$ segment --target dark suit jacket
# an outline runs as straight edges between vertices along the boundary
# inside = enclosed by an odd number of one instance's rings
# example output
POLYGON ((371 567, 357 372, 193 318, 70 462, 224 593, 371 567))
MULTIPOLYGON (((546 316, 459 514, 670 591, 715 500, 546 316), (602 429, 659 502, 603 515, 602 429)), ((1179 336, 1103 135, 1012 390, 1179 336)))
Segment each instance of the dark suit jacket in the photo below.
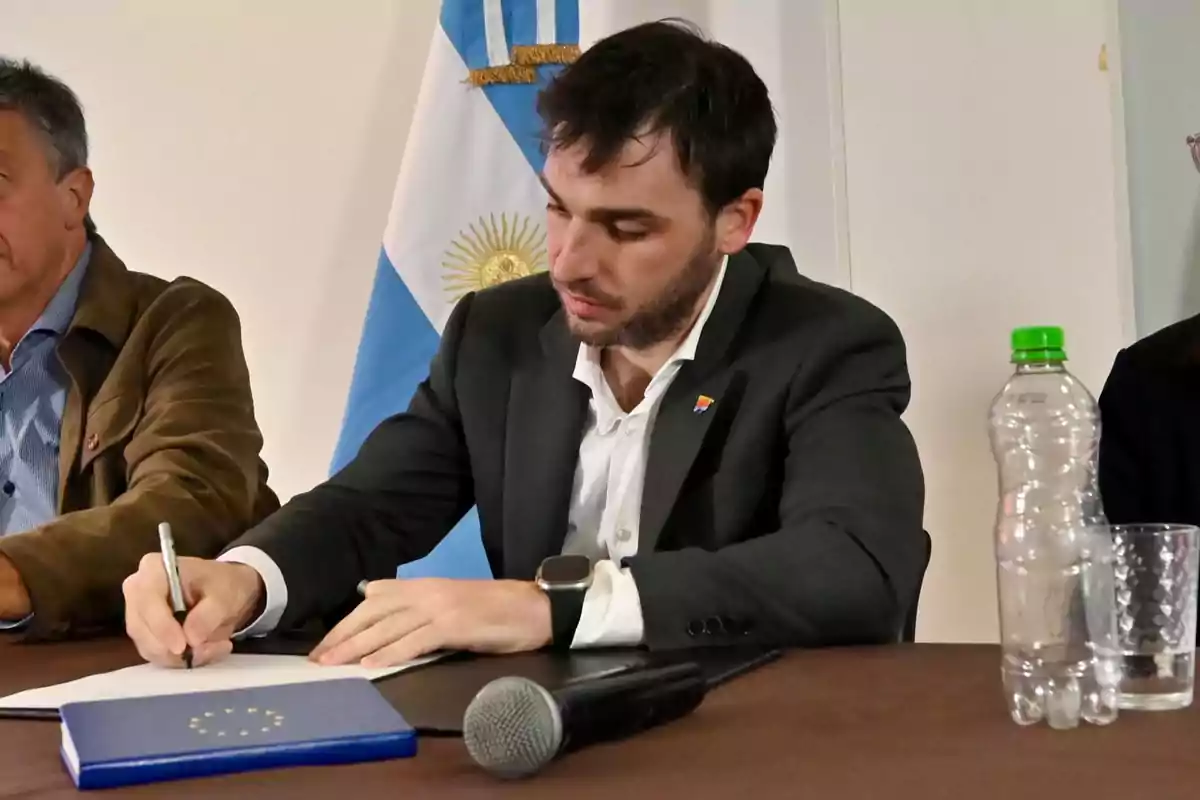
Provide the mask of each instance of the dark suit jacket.
POLYGON ((1100 397, 1102 424, 1099 469, 1101 492, 1108 519, 1114 523, 1154 522, 1200 524, 1200 315, 1163 329, 1119 353, 1100 397))
MULTIPOLYGON (((649 446, 637 556, 627 559, 639 588, 646 642, 652 649, 738 642, 798 645, 894 641, 924 569, 923 479, 915 446, 900 417, 911 393, 902 337, 889 318, 859 297, 801 278, 785 248, 753 245, 729 261, 725 282, 701 337, 695 360, 683 365, 661 403, 649 446), (701 393, 716 400, 705 414, 692 410, 701 393)), ((478 506, 483 542, 497 577, 531 580, 541 560, 562 548, 579 445, 586 421, 588 390, 571 377, 579 345, 568 332, 555 291, 544 273, 467 296, 458 304, 444 330, 441 346, 408 411, 385 421, 372 433, 353 462, 324 484, 298 497, 236 543, 258 546, 277 562, 289 586, 284 626, 343 612, 360 579, 392 577, 397 564, 426 555, 474 503, 478 506)))
POLYGON ((237 312, 221 293, 188 277, 170 281, 128 270, 100 236, 96 236, 74 316, 55 351, 70 381, 61 424, 58 517, 33 530, 0 538, 0 553, 14 563, 30 595, 35 615, 26 632, 29 638, 57 638, 122 625, 124 609, 121 585, 145 553, 158 551, 157 524, 170 521, 179 554, 212 558, 232 539, 279 507, 266 482, 267 470, 260 457, 262 438, 256 422, 237 312))

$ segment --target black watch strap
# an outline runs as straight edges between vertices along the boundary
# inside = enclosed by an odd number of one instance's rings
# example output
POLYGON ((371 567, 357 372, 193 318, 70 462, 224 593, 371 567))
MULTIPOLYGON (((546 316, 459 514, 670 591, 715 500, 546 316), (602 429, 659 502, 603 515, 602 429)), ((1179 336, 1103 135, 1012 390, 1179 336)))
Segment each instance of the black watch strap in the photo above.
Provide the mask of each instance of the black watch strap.
POLYGON ((562 589, 546 591, 550 603, 552 630, 552 647, 556 650, 570 650, 576 631, 580 619, 586 593, 586 589, 562 589))

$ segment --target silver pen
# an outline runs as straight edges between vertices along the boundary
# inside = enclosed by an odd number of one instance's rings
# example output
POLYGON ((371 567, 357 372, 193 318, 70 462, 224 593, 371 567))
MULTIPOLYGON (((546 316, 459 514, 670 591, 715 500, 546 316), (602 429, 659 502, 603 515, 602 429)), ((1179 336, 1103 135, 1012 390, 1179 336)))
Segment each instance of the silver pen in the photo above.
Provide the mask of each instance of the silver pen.
MULTIPOLYGON (((166 522, 161 522, 158 527, 158 531, 164 568, 167 578, 171 602, 174 613, 175 619, 182 625, 187 616, 188 610, 185 603, 170 524, 166 522)), ((193 669, 193 659, 190 645, 186 644, 182 656, 187 669, 193 669)))

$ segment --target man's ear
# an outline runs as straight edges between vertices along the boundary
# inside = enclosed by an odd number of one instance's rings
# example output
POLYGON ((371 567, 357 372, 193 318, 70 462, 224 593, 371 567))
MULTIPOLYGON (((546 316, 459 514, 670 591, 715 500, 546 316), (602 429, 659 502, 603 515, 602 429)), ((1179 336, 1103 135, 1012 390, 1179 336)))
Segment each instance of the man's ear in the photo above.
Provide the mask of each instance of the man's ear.
POLYGON ((749 189, 741 196, 728 204, 718 212, 715 228, 716 236, 716 249, 720 252, 726 254, 736 253, 745 247, 751 236, 762 209, 764 199, 762 189, 749 189))
POLYGON ((66 226, 70 231, 83 227, 85 218, 88 213, 94 188, 94 180, 90 169, 86 167, 80 167, 70 172, 61 179, 58 185, 61 207, 66 226))

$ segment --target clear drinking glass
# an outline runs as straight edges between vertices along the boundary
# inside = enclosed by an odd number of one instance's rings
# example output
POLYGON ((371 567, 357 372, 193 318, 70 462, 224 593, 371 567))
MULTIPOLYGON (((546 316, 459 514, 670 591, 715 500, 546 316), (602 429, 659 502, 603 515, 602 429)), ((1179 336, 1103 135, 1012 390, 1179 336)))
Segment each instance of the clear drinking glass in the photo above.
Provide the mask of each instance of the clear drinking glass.
POLYGON ((1192 705, 1196 645, 1199 533, 1195 526, 1161 524, 1109 525, 1113 543, 1114 572, 1116 584, 1117 643, 1121 675, 1117 700, 1119 708, 1137 710, 1174 710, 1192 705))

